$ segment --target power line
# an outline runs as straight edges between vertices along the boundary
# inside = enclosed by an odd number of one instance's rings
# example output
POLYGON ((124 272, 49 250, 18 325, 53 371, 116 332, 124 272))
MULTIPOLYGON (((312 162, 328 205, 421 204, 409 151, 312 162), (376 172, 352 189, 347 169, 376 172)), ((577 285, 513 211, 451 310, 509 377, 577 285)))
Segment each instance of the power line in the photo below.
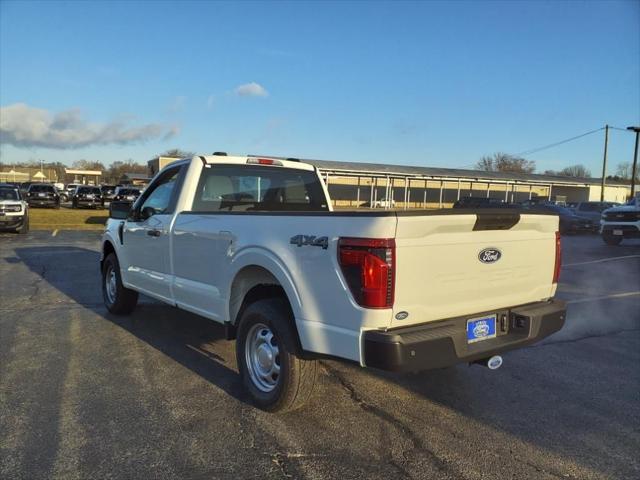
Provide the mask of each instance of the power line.
MULTIPOLYGON (((578 139, 592 134, 596 133, 605 129, 605 127, 600 127, 600 128, 589 131, 579 135, 546 145, 539 147, 534 148, 517 153, 512 155, 517 156, 525 156, 534 154, 544 150, 558 146, 578 139)), ((613 129, 627 132, 628 130, 624 128, 609 126, 610 129, 613 129)), ((475 163, 453 168, 459 168, 461 169, 474 166, 478 163, 475 163)))
POLYGON ((517 156, 524 156, 531 155, 535 153, 567 143, 572 141, 595 133, 604 130, 605 127, 600 127, 600 128, 572 137, 556 142, 546 145, 523 151, 515 154, 517 156))

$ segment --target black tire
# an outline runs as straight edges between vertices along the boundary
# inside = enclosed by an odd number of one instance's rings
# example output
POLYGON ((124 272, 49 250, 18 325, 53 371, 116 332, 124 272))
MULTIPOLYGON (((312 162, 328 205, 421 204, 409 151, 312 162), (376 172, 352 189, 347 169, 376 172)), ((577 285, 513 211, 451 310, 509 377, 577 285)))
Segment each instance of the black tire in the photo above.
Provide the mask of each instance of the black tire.
POLYGON ((29 231, 29 219, 27 218, 23 224, 17 231, 20 234, 27 234, 29 231))
POLYGON ((615 246, 619 245, 622 241, 623 240, 622 236, 617 236, 607 233, 603 233, 602 236, 603 241, 608 245, 612 245, 615 246))
POLYGON ((102 278, 102 290, 104 303, 109 312, 120 315, 125 315, 131 313, 137 305, 138 297, 138 292, 124 287, 121 279, 119 263, 115 254, 111 253, 106 258, 103 263, 102 278), (108 292, 107 279, 111 277, 112 271, 115 277, 114 281, 113 290, 108 292))
MULTIPOLYGON (((243 384, 257 407, 270 412, 283 412, 295 410, 304 405, 312 395, 316 383, 317 373, 317 361, 302 359, 295 353, 299 351, 299 344, 289 306, 282 298, 271 298, 257 301, 249 305, 243 312, 239 321, 237 334, 236 353, 239 372, 243 384), (256 379, 259 367, 247 365, 252 351, 256 352, 254 364, 259 363, 257 351, 261 348, 252 349, 246 345, 256 345, 248 336, 254 337, 254 331, 258 337, 267 330, 271 336, 269 342, 263 342, 267 349, 275 348, 277 353, 273 359, 273 364, 280 368, 270 392, 256 379), (260 325, 267 327, 260 330, 260 325)), ((273 381, 273 373, 265 382, 273 381)))
POLYGON ((77 203, 74 199, 72 202, 72 208, 74 209, 78 208, 77 203))

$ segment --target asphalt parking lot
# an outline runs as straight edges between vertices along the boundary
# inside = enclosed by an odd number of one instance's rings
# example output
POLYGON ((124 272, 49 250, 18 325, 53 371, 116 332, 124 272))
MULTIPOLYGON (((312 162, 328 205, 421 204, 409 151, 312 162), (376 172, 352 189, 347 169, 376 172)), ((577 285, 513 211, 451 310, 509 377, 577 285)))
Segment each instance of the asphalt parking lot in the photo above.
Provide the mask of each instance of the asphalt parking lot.
POLYGON ((0 234, 0 479, 77 478, 409 478, 450 479, 640 478, 640 242, 625 242, 619 247, 607 246, 595 235, 564 238, 564 266, 558 295, 570 302, 566 328, 540 345, 505 354, 505 365, 496 372, 468 365, 417 374, 390 375, 335 361, 322 361, 322 380, 314 399, 303 410, 280 416, 266 414, 249 405, 237 378, 233 343, 224 340, 222 329, 199 317, 145 299, 131 317, 111 317, 102 306, 98 268, 99 232, 35 231, 25 236, 0 234))

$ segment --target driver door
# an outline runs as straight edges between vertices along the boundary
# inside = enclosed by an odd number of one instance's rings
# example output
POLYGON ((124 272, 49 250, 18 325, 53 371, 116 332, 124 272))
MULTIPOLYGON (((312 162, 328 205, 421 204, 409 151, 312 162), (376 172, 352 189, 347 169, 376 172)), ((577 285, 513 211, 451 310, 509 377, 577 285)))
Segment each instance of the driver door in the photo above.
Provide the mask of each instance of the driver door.
POLYGON ((130 216, 126 221, 123 228, 123 242, 127 256, 126 262, 127 268, 125 274, 126 282, 142 292, 169 302, 173 301, 171 290, 171 272, 169 259, 170 247, 169 235, 178 191, 177 185, 182 166, 169 169, 149 186, 136 204, 130 216))

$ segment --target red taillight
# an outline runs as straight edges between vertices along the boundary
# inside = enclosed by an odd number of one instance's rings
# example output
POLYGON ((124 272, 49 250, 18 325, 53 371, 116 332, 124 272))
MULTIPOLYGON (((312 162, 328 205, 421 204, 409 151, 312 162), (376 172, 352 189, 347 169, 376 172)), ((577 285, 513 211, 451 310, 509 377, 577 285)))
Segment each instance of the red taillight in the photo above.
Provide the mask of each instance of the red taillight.
POLYGON ((562 264, 561 256, 562 258, 561 251, 561 239, 560 232, 555 232, 555 261, 553 279, 554 284, 558 283, 561 269, 561 262, 562 264))
POLYGON ((271 165, 278 166, 282 166, 282 162, 281 162, 277 160, 264 158, 250 158, 247 160, 247 164, 271 165))
POLYGON ((359 305, 369 308, 392 308, 394 299, 395 263, 395 239, 341 238, 338 244, 338 253, 341 269, 354 298, 359 305))

